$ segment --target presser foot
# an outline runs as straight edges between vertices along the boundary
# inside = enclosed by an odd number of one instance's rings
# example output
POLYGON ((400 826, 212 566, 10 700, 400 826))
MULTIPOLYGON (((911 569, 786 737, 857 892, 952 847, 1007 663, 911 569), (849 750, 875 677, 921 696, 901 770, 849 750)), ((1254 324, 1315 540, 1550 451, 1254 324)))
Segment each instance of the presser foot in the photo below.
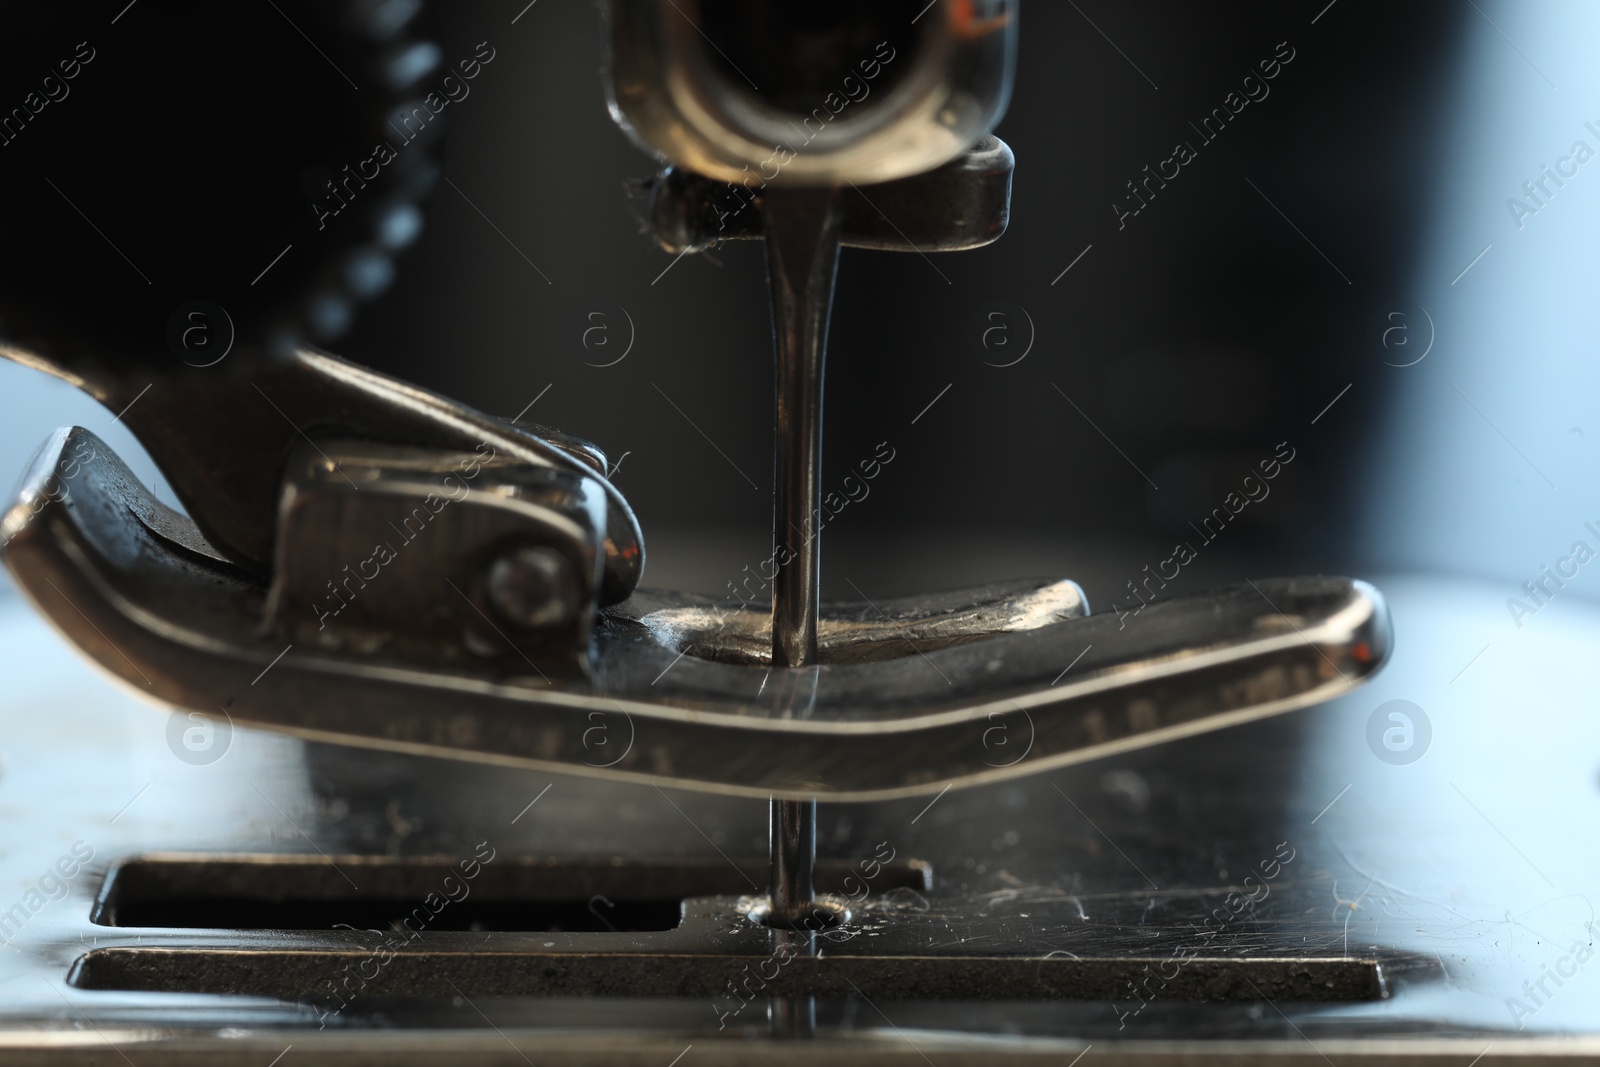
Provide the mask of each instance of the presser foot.
MULTIPOLYGON (((1035 772, 1303 707, 1346 692, 1377 670, 1390 652, 1389 622, 1382 596, 1364 582, 1334 577, 1267 579, 1217 592, 1150 603, 1139 615, 1092 614, 1071 582, 1023 582, 867 604, 824 606, 815 667, 770 667, 770 620, 759 603, 729 608, 712 597, 643 590, 603 611, 589 601, 557 628, 565 651, 519 641, 508 618, 527 597, 495 596, 493 573, 504 552, 450 554, 465 534, 436 526, 399 551, 413 571, 380 572, 353 596, 386 597, 382 632, 372 617, 339 640, 341 620, 306 611, 298 630, 283 620, 285 574, 265 583, 213 553, 192 522, 155 501, 105 445, 80 428, 47 441, 1 527, 7 564, 23 591, 67 638, 108 672, 156 702, 311 739, 765 798, 856 800, 910 796, 1035 772)), ((529 488, 513 473, 471 484, 454 508, 521 506, 538 532, 576 533, 604 515, 569 484, 529 488)), ((393 484, 377 464, 359 494, 372 507, 393 484)), ((411 465, 405 492, 422 495, 439 468, 411 465)), ((280 543, 280 559, 300 564, 315 552, 293 540, 280 543)), ((536 570, 516 588, 551 588, 536 570)), ((362 512, 339 512, 357 526, 362 512)))

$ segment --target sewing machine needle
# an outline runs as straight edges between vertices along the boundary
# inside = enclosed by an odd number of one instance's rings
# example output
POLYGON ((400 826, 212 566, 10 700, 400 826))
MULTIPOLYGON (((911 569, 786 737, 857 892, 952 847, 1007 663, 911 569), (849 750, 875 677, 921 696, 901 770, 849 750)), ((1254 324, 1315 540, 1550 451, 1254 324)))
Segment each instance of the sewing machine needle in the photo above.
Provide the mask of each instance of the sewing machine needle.
MULTIPOLYGON (((840 213, 836 188, 766 188, 762 202, 776 345, 776 472, 774 494, 774 546, 776 570, 772 605, 773 667, 810 667, 818 662, 818 604, 820 592, 820 542, 819 531, 824 371, 827 335, 838 258, 840 213)), ((813 911, 816 801, 773 800, 771 814, 771 915, 778 922, 797 922, 813 911)))

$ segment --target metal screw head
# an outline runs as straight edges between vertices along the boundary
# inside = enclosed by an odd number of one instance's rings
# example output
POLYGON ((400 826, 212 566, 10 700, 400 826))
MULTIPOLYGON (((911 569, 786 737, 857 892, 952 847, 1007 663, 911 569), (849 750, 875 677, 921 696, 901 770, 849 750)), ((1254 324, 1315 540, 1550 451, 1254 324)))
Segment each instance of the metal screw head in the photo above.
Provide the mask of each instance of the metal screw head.
POLYGON ((558 551, 545 546, 523 546, 503 554, 492 563, 488 573, 487 594, 490 605, 503 620, 515 626, 528 629, 544 629, 570 621, 580 611, 581 589, 573 568, 558 551))

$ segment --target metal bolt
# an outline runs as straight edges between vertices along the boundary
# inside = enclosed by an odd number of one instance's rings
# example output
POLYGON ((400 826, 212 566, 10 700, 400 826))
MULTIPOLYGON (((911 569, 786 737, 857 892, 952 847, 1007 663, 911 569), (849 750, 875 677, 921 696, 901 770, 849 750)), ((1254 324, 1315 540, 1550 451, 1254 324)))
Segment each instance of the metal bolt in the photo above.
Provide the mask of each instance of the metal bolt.
POLYGON ((523 546, 503 554, 494 561, 488 572, 487 595, 490 605, 503 620, 515 626, 528 629, 545 629, 570 621, 579 611, 581 599, 580 585, 573 567, 559 552, 545 546, 523 546))

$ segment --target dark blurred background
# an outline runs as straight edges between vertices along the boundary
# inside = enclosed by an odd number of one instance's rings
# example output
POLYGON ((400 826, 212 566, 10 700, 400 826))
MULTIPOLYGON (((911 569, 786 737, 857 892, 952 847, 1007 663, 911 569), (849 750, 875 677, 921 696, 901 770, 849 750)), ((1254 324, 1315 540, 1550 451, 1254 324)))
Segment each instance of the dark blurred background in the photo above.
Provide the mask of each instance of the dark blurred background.
MULTIPOLYGON (((1600 178, 1575 177, 1520 229, 1504 203, 1580 137, 1593 145, 1595 12, 1573 3, 1094 3, 1024 2, 1016 88, 999 133, 1018 157, 1010 232, 989 249, 934 257, 848 250, 842 256, 828 364, 825 492, 886 441, 896 458, 826 530, 824 596, 887 595, 1033 574, 1077 577, 1102 610, 1184 541, 1198 551, 1168 595, 1269 573, 1448 570, 1521 580, 1564 551, 1593 509, 1594 241, 1600 178), (1285 443, 1295 457, 1211 544, 1195 528, 1285 443), (1182 140, 1197 156, 1121 227, 1115 205, 1182 140), (1265 61, 1293 55, 1210 143, 1195 128, 1265 61)), ((445 64, 488 42, 497 56, 447 114, 449 129, 422 239, 402 258, 396 281, 333 350, 499 415, 519 414, 591 438, 621 464, 613 478, 640 514, 650 554, 645 583, 717 592, 770 552, 772 433, 771 341, 761 245, 741 242, 674 262, 646 233, 631 185, 657 166, 609 120, 601 74, 603 17, 588 0, 470 0, 434 12, 445 64)), ((20 368, 2 365, 7 458, 82 410, 20 368)), ((282 76, 345 91, 312 49, 285 48, 282 76)), ((62 204, 43 202, 66 232, 83 226, 62 204)), ((247 3, 229 19, 278 18, 247 3)))

